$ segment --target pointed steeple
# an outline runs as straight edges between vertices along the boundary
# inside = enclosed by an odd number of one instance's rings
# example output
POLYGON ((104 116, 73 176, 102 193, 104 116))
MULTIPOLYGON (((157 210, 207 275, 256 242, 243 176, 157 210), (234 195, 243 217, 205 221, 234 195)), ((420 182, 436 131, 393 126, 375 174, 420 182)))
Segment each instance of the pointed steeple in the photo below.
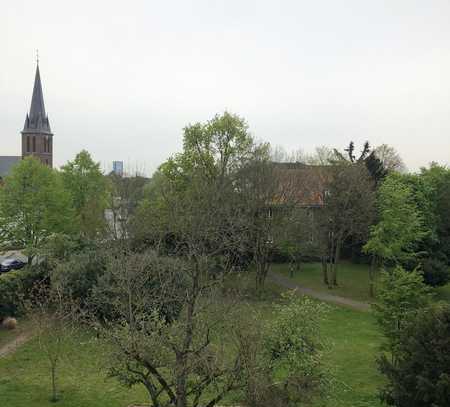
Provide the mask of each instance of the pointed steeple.
POLYGON ((34 85, 33 90, 32 99, 29 114, 27 114, 23 131, 31 131, 36 132, 51 133, 50 124, 49 126, 48 116, 46 115, 44 101, 42 87, 39 68, 39 63, 37 62, 34 85))

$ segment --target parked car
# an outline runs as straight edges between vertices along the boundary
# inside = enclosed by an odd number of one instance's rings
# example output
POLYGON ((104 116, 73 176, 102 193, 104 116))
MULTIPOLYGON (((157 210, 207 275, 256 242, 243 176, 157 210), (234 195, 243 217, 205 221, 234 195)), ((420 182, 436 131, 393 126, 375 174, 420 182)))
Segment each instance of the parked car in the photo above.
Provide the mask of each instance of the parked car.
POLYGON ((23 268, 26 264, 27 263, 19 259, 13 258, 9 258, 4 260, 0 263, 0 272, 6 272, 23 268))

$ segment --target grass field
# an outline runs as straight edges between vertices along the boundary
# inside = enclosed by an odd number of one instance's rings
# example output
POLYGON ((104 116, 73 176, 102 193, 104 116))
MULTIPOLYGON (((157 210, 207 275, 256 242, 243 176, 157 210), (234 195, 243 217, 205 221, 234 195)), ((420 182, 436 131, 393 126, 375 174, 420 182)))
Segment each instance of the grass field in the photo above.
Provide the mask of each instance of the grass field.
MULTIPOLYGON (((377 388, 381 384, 381 379, 376 370, 374 358, 381 339, 370 314, 332 306, 326 321, 322 325, 322 331, 331 344, 331 351, 327 356, 327 360, 334 369, 336 377, 344 383, 338 386, 334 399, 328 403, 326 407, 375 407, 379 406, 376 396, 377 388)), ((61 400, 56 404, 65 407, 124 407, 134 404, 146 403, 145 391, 140 386, 130 389, 121 386, 115 379, 107 378, 105 367, 106 356, 104 349, 94 336, 86 332, 76 336, 66 346, 66 356, 62 362, 58 377, 61 400)), ((42 354, 37 340, 33 339, 22 347, 14 354, 0 360, 0 406, 17 407, 48 407, 56 405, 48 400, 50 396, 50 378, 48 365, 42 354)), ((272 305, 279 297, 280 289, 269 284, 265 295, 258 300, 250 294, 249 299, 255 306, 269 315, 272 305)), ((228 403, 235 405, 238 398, 234 395, 228 399, 228 403)), ((238 283, 244 285, 250 283, 244 279, 238 283)), ((323 402, 316 405, 323 406, 323 402)))
MULTIPOLYGON (((295 273, 293 279, 296 283, 315 290, 349 298, 356 300, 369 302, 372 300, 369 296, 369 266, 364 264, 353 264, 349 262, 342 262, 338 270, 338 286, 330 290, 323 283, 322 267, 320 263, 305 263, 301 265, 301 270, 295 273)), ((290 277, 288 264, 274 264, 271 268, 272 271, 279 273, 287 277, 290 277)))
POLYGON ((61 400, 57 404, 50 402, 50 394, 51 384, 48 363, 40 350, 38 341, 36 338, 24 345, 14 354, 0 360, 0 405, 11 407, 46 407, 58 405, 66 407, 91 407, 110 406, 125 407, 131 404, 145 401, 144 392, 138 388, 131 390, 122 387, 116 380, 107 378, 102 368, 105 356, 102 352, 102 348, 90 334, 80 334, 67 344, 65 353, 68 355, 62 360, 58 376, 58 383, 61 395, 61 400))
MULTIPOLYGON (((302 264, 302 269, 294 274, 293 281, 302 286, 310 288, 318 291, 366 302, 372 302, 375 300, 369 296, 369 266, 362 264, 355 264, 348 262, 342 262, 339 267, 338 272, 338 286, 330 290, 328 287, 323 284, 323 277, 321 263, 306 263, 302 264)), ((450 301, 450 284, 433 289, 437 300, 441 300, 450 301)), ((275 264, 270 267, 272 271, 282 274, 283 276, 290 277, 288 264, 275 264)), ((375 283, 379 275, 375 272, 375 283)))

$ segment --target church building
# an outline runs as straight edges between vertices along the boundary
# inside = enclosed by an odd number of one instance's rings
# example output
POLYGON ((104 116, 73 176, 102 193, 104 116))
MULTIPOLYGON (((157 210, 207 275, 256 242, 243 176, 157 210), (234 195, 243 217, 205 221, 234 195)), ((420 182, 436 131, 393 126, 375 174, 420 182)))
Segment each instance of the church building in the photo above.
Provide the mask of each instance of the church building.
POLYGON ((53 167, 53 134, 51 130, 48 117, 45 110, 44 100, 42 87, 39 68, 39 63, 37 63, 33 90, 30 109, 26 116, 25 120, 24 127, 21 133, 21 140, 22 152, 21 156, 0 156, 0 179, 8 174, 13 166, 20 160, 28 156, 34 156, 39 159, 42 163, 50 167, 53 167))

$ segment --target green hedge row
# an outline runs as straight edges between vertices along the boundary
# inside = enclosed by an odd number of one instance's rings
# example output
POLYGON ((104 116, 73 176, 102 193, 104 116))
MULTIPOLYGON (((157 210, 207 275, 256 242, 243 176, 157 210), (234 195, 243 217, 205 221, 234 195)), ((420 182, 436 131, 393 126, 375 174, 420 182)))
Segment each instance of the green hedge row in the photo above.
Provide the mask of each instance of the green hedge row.
POLYGON ((26 299, 34 284, 45 279, 46 273, 45 268, 41 266, 35 266, 31 267, 27 267, 23 269, 0 274, 0 321, 6 317, 10 316, 14 317, 20 315, 23 310, 21 305, 24 299, 26 299))

